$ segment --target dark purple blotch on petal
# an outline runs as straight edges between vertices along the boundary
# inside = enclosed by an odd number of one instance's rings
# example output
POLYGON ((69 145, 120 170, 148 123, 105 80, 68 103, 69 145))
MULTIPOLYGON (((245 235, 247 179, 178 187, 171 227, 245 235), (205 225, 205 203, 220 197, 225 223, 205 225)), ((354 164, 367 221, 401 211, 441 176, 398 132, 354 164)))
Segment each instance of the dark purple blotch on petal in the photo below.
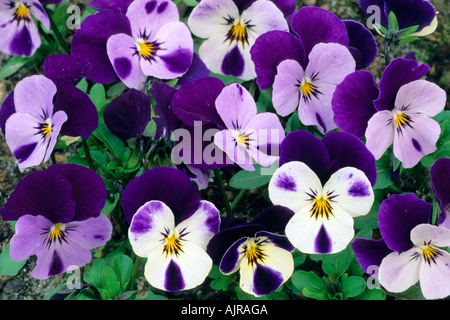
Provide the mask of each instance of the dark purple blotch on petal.
POLYGON ((114 69, 116 70, 117 74, 120 78, 126 78, 130 75, 132 67, 131 62, 128 58, 124 57, 120 57, 122 58, 117 58, 113 61, 114 69))
POLYGON ((16 34, 10 44, 10 50, 12 54, 19 56, 23 55, 28 56, 30 56, 32 51, 34 47, 29 29, 28 29, 25 24, 22 29, 18 32, 16 34))
POLYGON ((185 286, 185 282, 180 268, 178 264, 173 260, 171 260, 166 270, 164 286, 166 290, 171 292, 174 291, 178 291, 183 290, 185 286))
POLYGON ((156 0, 152 0, 152 1, 147 2, 145 6, 145 9, 147 14, 151 14, 154 10, 157 4, 157 1, 156 0))
POLYGON ((412 138, 411 143, 412 141, 412 144, 417 151, 420 152, 422 151, 422 149, 420 144, 416 139, 412 138))
POLYGON ((37 145, 37 142, 33 143, 31 143, 29 144, 23 145, 17 149, 13 151, 13 154, 16 159, 17 159, 19 164, 27 160, 33 152, 35 149, 37 145))
POLYGON ((297 190, 295 181, 294 181, 293 177, 286 175, 287 174, 283 174, 279 176, 278 176, 276 182, 275 180, 275 185, 279 188, 283 189, 283 190, 295 192, 297 190))
POLYGON ((321 254, 325 254, 330 252, 332 248, 331 240, 324 226, 325 225, 322 225, 316 237, 315 242, 315 248, 314 248, 316 252, 321 254))
POLYGON ((147 232, 151 229, 152 219, 152 213, 158 211, 163 211, 163 205, 158 201, 153 201, 145 205, 145 208, 139 209, 145 211, 145 214, 135 215, 129 230, 133 233, 141 234, 147 232))
POLYGON ((257 265, 254 271, 254 277, 253 282, 254 288, 254 292, 259 295, 265 295, 270 293, 276 290, 283 282, 283 278, 280 272, 265 266, 261 264, 257 264, 257 265))
POLYGON ((354 197, 365 197, 370 195, 370 193, 368 188, 366 184, 362 181, 356 181, 348 190, 348 194, 354 197))
POLYGON ((226 252, 223 256, 220 261, 220 271, 225 274, 227 274, 233 271, 237 265, 238 262, 241 255, 239 248, 244 242, 248 240, 248 237, 241 237, 243 238, 239 239, 234 243, 231 246, 226 252))
POLYGON ((56 250, 55 250, 52 257, 48 275, 49 277, 63 273, 65 271, 63 262, 60 256, 56 250))
POLYGON ((235 47, 226 54, 222 63, 221 69, 224 74, 227 75, 231 75, 235 77, 239 77, 244 71, 244 63, 245 65, 244 59, 237 45, 235 47))
POLYGON ((186 72, 191 64, 192 60, 192 52, 186 49, 181 49, 174 52, 169 55, 164 55, 160 56, 161 59, 165 64, 168 70, 175 73, 182 73, 186 72))
POLYGON ((166 9, 168 5, 168 2, 164 2, 162 3, 158 6, 157 11, 158 14, 163 13, 166 9))

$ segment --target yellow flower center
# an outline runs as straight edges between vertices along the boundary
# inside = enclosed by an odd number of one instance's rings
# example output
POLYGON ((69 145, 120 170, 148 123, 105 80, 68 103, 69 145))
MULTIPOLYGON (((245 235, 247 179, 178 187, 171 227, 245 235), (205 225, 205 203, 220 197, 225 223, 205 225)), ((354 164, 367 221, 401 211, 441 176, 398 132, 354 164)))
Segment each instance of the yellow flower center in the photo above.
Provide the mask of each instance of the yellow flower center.
POLYGON ((397 129, 401 129, 401 127, 404 127, 409 124, 409 118, 405 113, 398 111, 394 114, 394 116, 393 120, 397 129))
POLYGON ((166 255, 166 257, 169 255, 174 255, 178 256, 179 254, 183 252, 181 243, 180 238, 180 237, 177 233, 172 230, 164 239, 164 246, 163 251, 166 255))
POLYGON ((232 25, 226 36, 226 41, 227 39, 230 43, 230 44, 234 42, 235 41, 242 44, 244 46, 245 44, 249 45, 248 36, 248 28, 251 26, 247 26, 244 22, 240 22, 237 20, 233 21, 231 20, 227 22, 232 25))
POLYGON ((427 246, 421 249, 421 253, 425 261, 429 264, 431 264, 431 262, 435 262, 437 257, 437 256, 441 255, 441 254, 438 249, 430 245, 427 246))
POLYGON ((14 15, 15 19, 20 20, 29 20, 29 8, 21 2, 20 1, 15 4, 16 11, 14 15))
POLYGON ((150 59, 156 50, 156 48, 155 44, 147 42, 143 39, 138 39, 136 42, 137 51, 139 55, 146 59, 150 59))
POLYGON ((40 133, 42 134, 44 138, 47 138, 52 132, 51 126, 51 122, 50 120, 46 120, 46 122, 41 124, 40 123, 39 132, 40 133))
POLYGON ((322 217, 329 219, 329 217, 333 215, 333 209, 330 203, 330 201, 328 197, 322 194, 313 199, 313 205, 310 211, 311 215, 311 217, 317 218, 322 217))
POLYGON ((61 239, 64 235, 65 227, 65 225, 61 223, 55 223, 50 230, 50 234, 49 239, 50 242, 61 239))
POLYGON ((248 265, 252 266, 257 263, 262 263, 267 256, 263 251, 261 243, 262 244, 263 244, 265 239, 264 238, 260 238, 254 239, 255 238, 251 238, 249 239, 248 239, 244 246, 244 248, 247 260, 248 265))

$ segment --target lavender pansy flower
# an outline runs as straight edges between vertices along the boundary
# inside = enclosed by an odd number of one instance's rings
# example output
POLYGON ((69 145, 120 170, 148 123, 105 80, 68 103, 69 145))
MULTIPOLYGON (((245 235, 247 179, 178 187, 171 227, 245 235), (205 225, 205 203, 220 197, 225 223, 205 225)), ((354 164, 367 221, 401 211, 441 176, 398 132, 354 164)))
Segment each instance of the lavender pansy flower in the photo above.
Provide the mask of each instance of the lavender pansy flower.
POLYGON ((193 34, 201 38, 207 39, 202 44, 199 49, 200 58, 204 61, 209 70, 218 74, 231 75, 248 81, 256 77, 254 66, 250 54, 250 49, 258 36, 272 30, 279 30, 288 31, 288 25, 283 14, 272 1, 255 1, 241 12, 236 3, 231 0, 206 0, 200 2, 193 10, 188 19, 188 24, 193 34))
POLYGON ((145 276, 149 283, 156 288, 167 291, 178 291, 191 289, 201 284, 207 276, 212 266, 212 260, 206 252, 206 247, 210 239, 218 232, 220 221, 220 213, 212 203, 199 199, 196 189, 188 177, 179 170, 170 168, 154 168, 132 181, 125 190, 123 198, 123 203, 127 218, 132 215, 129 231, 129 238, 134 251, 137 255, 148 259, 144 271, 145 276), (139 207, 135 212, 129 209, 139 207), (172 197, 176 193, 178 197, 172 197))
POLYGON ((222 150, 237 164, 246 170, 254 171, 253 161, 265 167, 269 166, 278 159, 278 154, 273 155, 274 151, 278 151, 279 146, 285 135, 285 133, 280 121, 276 115, 268 112, 257 114, 257 108, 252 96, 244 87, 239 84, 231 84, 223 89, 215 101, 216 108, 226 127, 227 128, 218 132, 214 135, 214 143, 222 150))
POLYGON ((293 258, 291 253, 294 249, 285 236, 276 233, 283 232, 287 221, 292 217, 293 212, 283 206, 271 206, 260 213, 249 222, 233 224, 222 229, 218 234, 213 237, 208 245, 208 251, 211 255, 214 263, 219 265, 220 271, 224 274, 231 274, 239 270, 240 278, 240 288, 245 292, 258 296, 269 294, 277 289, 292 275, 294 268, 293 258))
POLYGON ((179 15, 177 7, 173 2, 165 0, 134 0, 128 8, 126 15, 130 21, 131 35, 124 33, 114 34, 107 40, 107 53, 117 75, 127 87, 141 90, 148 76, 164 79, 173 79, 183 75, 190 67, 193 55, 193 42, 190 32, 186 25, 179 21, 179 15))
POLYGON ((44 75, 39 75, 28 77, 19 82, 16 87, 5 100, 0 111, 0 126, 5 136, 6 141, 13 154, 18 161, 19 170, 23 170, 28 167, 35 166, 48 160, 56 143, 58 134, 87 139, 98 124, 98 115, 95 107, 87 95, 75 86, 89 69, 89 65, 79 59, 63 55, 48 56, 44 63, 44 75), (39 93, 38 98, 35 93, 39 93))
POLYGON ((335 115, 334 119, 337 125, 344 131, 354 134, 360 138, 365 136, 367 140, 367 146, 377 160, 381 157, 390 145, 393 144, 394 154, 403 164, 405 168, 414 167, 424 155, 434 152, 441 130, 439 124, 429 117, 437 115, 445 107, 446 97, 445 91, 438 86, 421 78, 429 69, 426 65, 421 65, 415 60, 397 58, 391 62, 384 71, 377 90, 373 76, 365 71, 358 71, 347 76, 342 83, 337 86, 332 102, 332 107, 335 115))
MULTIPOLYGON (((359 0, 360 8, 370 17, 374 12, 376 7, 379 14, 380 21, 375 21, 388 30, 389 27, 389 15, 392 11, 397 19, 400 31, 409 27, 418 26, 418 29, 410 35, 415 36, 425 36, 434 32, 437 26, 437 14, 432 4, 427 0, 359 0)), ((376 30, 380 32, 377 27, 376 30)))
POLYGON ((308 57, 314 46, 320 43, 336 43, 345 46, 350 52, 355 60, 357 69, 366 68, 373 62, 377 54, 377 44, 371 32, 363 25, 355 21, 347 20, 341 20, 332 13, 319 7, 308 6, 302 8, 295 13, 291 24, 294 35, 288 32, 278 31, 270 31, 258 37, 251 49, 251 58, 255 65, 255 69, 257 76, 257 82, 261 90, 265 90, 273 85, 274 79, 277 74, 277 66, 284 60, 290 59, 295 60, 305 69, 308 63, 308 57), (271 48, 275 43, 278 50, 267 50, 267 48, 271 48))
POLYGON ((323 133, 336 128, 333 118, 333 111, 331 107, 331 102, 335 88, 349 74, 355 71, 355 60, 347 48, 337 43, 320 43, 313 47, 308 57, 308 63, 305 69, 295 60, 284 60, 277 67, 277 74, 274 79, 272 100, 275 109, 279 115, 286 116, 292 113, 298 108, 299 117, 301 122, 306 125, 315 125, 323 133))
POLYGON ((41 45, 41 41, 38 30, 33 19, 36 18, 46 29, 50 30, 50 24, 49 19, 44 9, 39 1, 35 0, 2 0, 0 3, 0 33, 3 35, 0 39, 0 51, 4 53, 19 56, 23 55, 28 56, 32 56, 41 45))
POLYGON ((81 166, 70 164, 55 165, 44 171, 36 171, 26 176, 17 186, 0 212, 4 221, 17 221, 15 228, 15 233, 10 242, 10 250, 11 258, 16 261, 21 261, 32 255, 37 255, 37 263, 31 274, 34 278, 43 279, 66 272, 69 268, 74 266, 81 267, 89 263, 92 258, 90 250, 105 245, 110 238, 112 231, 112 225, 108 218, 100 213, 106 201, 106 189, 102 178, 90 169, 81 166))
POLYGON ((435 197, 440 207, 441 211, 438 221, 438 226, 443 227, 450 229, 450 188, 449 181, 448 177, 450 177, 450 158, 439 158, 433 165, 430 169, 430 173, 431 185, 434 192, 435 197))
POLYGON ((280 166, 275 172, 269 184, 269 196, 273 204, 285 206, 295 213, 291 220, 287 224, 285 232, 289 240, 296 248, 305 253, 316 254, 335 253, 345 249, 354 236, 353 218, 367 214, 371 208, 374 200, 374 196, 372 188, 376 178, 375 160, 362 142, 349 134, 338 132, 330 133, 320 140, 307 131, 297 131, 289 134, 281 144, 280 166))
POLYGON ((379 282, 387 290, 393 292, 403 292, 419 281, 422 292, 426 299, 439 299, 444 298, 450 294, 447 284, 450 279, 450 254, 441 248, 450 246, 450 233, 448 229, 430 225, 429 220, 431 216, 431 205, 418 198, 413 194, 403 194, 401 195, 394 195, 381 203, 379 211, 379 227, 382 239, 377 240, 356 238, 352 243, 352 247, 355 253, 355 257, 363 269, 368 272, 375 267, 379 267, 379 282))

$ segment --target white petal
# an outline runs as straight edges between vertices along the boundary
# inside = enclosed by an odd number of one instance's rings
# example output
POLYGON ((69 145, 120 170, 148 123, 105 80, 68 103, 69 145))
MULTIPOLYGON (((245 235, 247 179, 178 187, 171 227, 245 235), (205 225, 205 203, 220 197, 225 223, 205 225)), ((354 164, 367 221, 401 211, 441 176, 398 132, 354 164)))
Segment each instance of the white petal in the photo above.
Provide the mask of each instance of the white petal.
POLYGON ((205 249, 210 239, 218 232, 220 221, 220 213, 213 203, 208 201, 202 200, 198 208, 193 215, 176 226, 176 229, 184 241, 192 242, 205 249))
POLYGON ((367 128, 365 132, 366 142, 367 147, 377 160, 383 155, 389 146, 393 143, 394 137, 394 130, 392 122, 393 116, 390 111, 385 110, 378 112, 372 116, 368 123, 367 128))
POLYGON ((431 243, 439 247, 445 247, 450 246, 450 231, 449 229, 428 224, 419 224, 411 230, 411 240, 416 246, 420 246, 426 243, 431 243))
POLYGON ((252 26, 249 30, 250 46, 252 45, 258 36, 272 30, 280 30, 288 32, 289 31, 289 27, 283 14, 278 8, 272 1, 255 1, 252 5, 242 12, 241 21, 249 21, 252 26))
POLYGON ((421 259, 414 258, 418 249, 415 247, 400 254, 396 252, 392 252, 382 260, 379 270, 379 280, 381 285, 391 292, 403 292, 419 281, 419 270, 421 262, 421 259))
POLYGON ((273 204, 284 206, 296 212, 300 211, 304 207, 312 204, 311 196, 312 192, 317 194, 322 191, 322 186, 320 180, 315 173, 303 162, 294 161, 285 164, 276 170, 270 181, 268 189, 270 198, 273 204))
POLYGON ((272 99, 274 108, 279 115, 284 117, 294 112, 298 108, 300 93, 298 85, 301 80, 303 79, 304 73, 303 69, 297 61, 288 59, 281 62, 277 67, 277 74, 274 78, 272 99))
POLYGON ((323 193, 332 197, 333 197, 331 202, 333 206, 337 205, 347 212, 353 217, 365 215, 370 211, 374 201, 374 196, 370 181, 368 179, 365 174, 361 170, 351 167, 344 167, 333 174, 323 188, 323 193))
POLYGON ((430 299, 442 299, 450 295, 450 254, 443 250, 438 249, 440 255, 438 255, 435 261, 429 264, 423 259, 420 269, 420 284, 422 292, 425 298, 430 299))
POLYGON ((175 221, 174 216, 170 208, 161 201, 149 201, 137 210, 132 219, 128 233, 129 239, 134 252, 141 257, 147 257, 152 250, 160 250, 162 253, 164 234, 173 229, 175 221))

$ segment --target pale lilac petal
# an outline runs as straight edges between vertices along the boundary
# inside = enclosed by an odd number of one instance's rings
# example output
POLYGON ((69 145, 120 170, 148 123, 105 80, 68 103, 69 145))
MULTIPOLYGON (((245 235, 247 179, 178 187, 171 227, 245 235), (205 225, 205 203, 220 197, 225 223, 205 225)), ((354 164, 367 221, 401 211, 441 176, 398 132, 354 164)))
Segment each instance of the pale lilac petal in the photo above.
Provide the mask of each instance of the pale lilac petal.
POLYGON ((88 250, 91 250, 100 246, 104 246, 111 237, 112 231, 112 225, 109 219, 105 215, 101 214, 97 217, 92 217, 82 221, 69 222, 66 226, 66 230, 71 229, 73 230, 67 231, 67 239, 72 243, 77 243, 81 247, 88 250))
POLYGON ((255 102, 251 94, 240 84, 231 84, 223 89, 217 98, 215 103, 217 111, 228 129, 241 129, 246 127, 251 119, 257 114, 257 110, 255 102))
POLYGON ((145 31, 155 33, 168 22, 173 21, 179 21, 179 14, 176 5, 172 1, 166 0, 135 0, 128 7, 126 15, 130 21, 132 36, 137 38, 145 31))
POLYGON ((448 229, 428 224, 419 224, 411 230, 411 240, 416 246, 420 246, 424 243, 431 243, 439 247, 446 247, 450 246, 450 230, 448 229))
POLYGON ((235 133, 231 130, 223 130, 214 134, 214 144, 227 154, 230 159, 244 169, 244 170, 253 171, 255 170, 252 159, 244 147, 237 144, 236 139, 235 133))
POLYGON ((42 231, 50 227, 54 224, 45 217, 41 216, 24 215, 19 218, 15 226, 15 233, 11 239, 10 244, 10 253, 11 259, 18 262, 24 260, 30 256, 35 255, 38 250, 43 246, 46 236, 42 231))
POLYGON ((28 56, 32 56, 40 46, 41 42, 39 34, 34 22, 28 23, 19 22, 19 23, 6 21, 6 23, 0 23, 0 33, 3 35, 0 38, 0 49, 3 53, 8 54, 19 56, 23 55, 28 56))
POLYGON ((272 1, 255 1, 251 6, 242 12, 241 19, 243 21, 251 21, 252 28, 249 29, 250 46, 253 44, 257 37, 269 31, 276 30, 285 31, 289 31, 289 27, 283 14, 272 1))
POLYGON ((154 36, 157 42, 161 44, 154 56, 155 60, 150 61, 141 57, 140 64, 142 70, 145 75, 155 77, 161 79, 173 79, 182 76, 189 68, 191 64, 193 56, 193 41, 189 30, 183 22, 176 21, 165 23, 163 28, 159 29, 154 36))
POLYGON ((441 249, 437 249, 439 253, 437 258, 434 263, 428 264, 427 262, 423 261, 421 265, 419 274, 420 280, 420 286, 423 294, 425 298, 430 299, 441 299, 445 298, 450 295, 450 286, 448 285, 450 282, 450 254, 446 251, 441 249))
POLYGON ((377 160, 383 155, 389 146, 393 143, 394 139, 394 129, 392 124, 393 116, 390 111, 385 110, 378 112, 369 120, 365 134, 367 147, 377 160))
POLYGON ((347 75, 355 71, 356 64, 354 59, 349 50, 345 46, 335 43, 319 43, 313 47, 309 55, 309 62, 305 71, 306 76, 312 80, 315 75, 315 84, 320 84, 324 83, 337 85, 342 82, 347 75))
POLYGON ((425 115, 421 114, 414 114, 409 116, 411 120, 411 126, 406 126, 399 130, 395 130, 394 135, 394 149, 393 147, 394 154, 402 163, 405 168, 412 168, 420 161, 423 156, 432 153, 436 150, 436 142, 438 141, 441 131, 439 123, 425 115))
POLYGON ((408 113, 420 113, 432 117, 438 114, 445 108, 446 102, 446 92, 436 84, 425 80, 417 80, 401 86, 396 97, 395 106, 395 110, 407 110, 408 113))
POLYGON ((14 103, 16 112, 30 114, 35 118, 45 120, 53 114, 53 98, 57 90, 56 85, 50 80, 44 76, 40 75, 35 75, 22 79, 17 85, 14 90, 14 103), (35 94, 40 93, 42 94, 35 94))
POLYGON ((135 40, 131 36, 124 34, 115 34, 110 37, 107 42, 107 51, 109 59, 117 75, 127 87, 141 90, 147 77, 142 71, 139 62, 139 56, 133 48, 136 46, 135 40))
POLYGON ((304 71, 300 64, 294 60, 284 60, 277 66, 277 74, 274 81, 273 86, 272 100, 274 108, 279 115, 284 117, 294 112, 298 108, 300 95, 299 88, 299 84, 304 77, 304 71))
POLYGON ((50 30, 50 22, 46 12, 40 2, 35 0, 36 1, 31 1, 31 5, 30 10, 33 17, 34 17, 42 23, 47 30, 50 30))

